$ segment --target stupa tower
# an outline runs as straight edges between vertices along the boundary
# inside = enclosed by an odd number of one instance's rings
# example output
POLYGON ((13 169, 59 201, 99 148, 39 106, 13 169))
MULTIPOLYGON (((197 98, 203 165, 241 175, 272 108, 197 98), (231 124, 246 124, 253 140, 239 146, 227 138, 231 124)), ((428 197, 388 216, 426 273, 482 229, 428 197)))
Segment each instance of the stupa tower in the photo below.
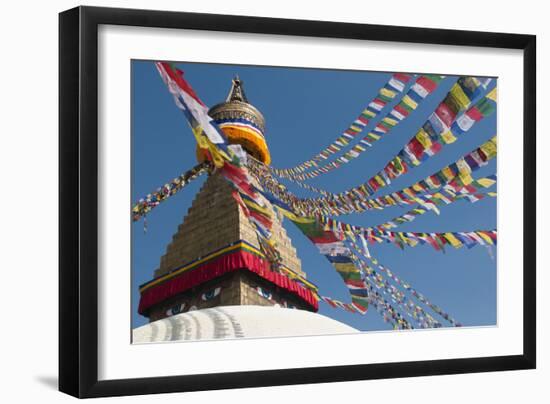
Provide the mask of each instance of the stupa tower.
MULTIPOLYGON (((282 219, 266 200, 266 204, 273 217, 272 237, 282 258, 282 271, 274 273, 260 249, 255 230, 232 195, 233 188, 221 175, 212 172, 205 182, 178 228, 160 261, 159 268, 155 270, 153 279, 140 287, 141 298, 138 311, 154 321, 180 313, 218 306, 251 305, 288 307, 317 312, 316 287, 307 280, 291 241, 281 223, 282 219)), ((210 108, 209 114, 223 130, 231 144, 240 144, 250 155, 266 164, 270 163, 271 158, 264 135, 265 121, 262 113, 247 100, 241 80, 237 76, 225 101, 210 108)), ((197 158, 202 161, 203 157, 198 149, 197 158)))

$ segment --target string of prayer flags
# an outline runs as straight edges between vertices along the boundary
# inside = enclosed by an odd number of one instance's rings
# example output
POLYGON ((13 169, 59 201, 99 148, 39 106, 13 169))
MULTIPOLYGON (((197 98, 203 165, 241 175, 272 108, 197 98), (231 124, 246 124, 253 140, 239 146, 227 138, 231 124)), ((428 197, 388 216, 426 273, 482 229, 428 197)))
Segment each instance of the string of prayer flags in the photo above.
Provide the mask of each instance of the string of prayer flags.
MULTIPOLYGON (((471 174, 480 168, 487 165, 497 155, 497 140, 496 136, 484 143, 479 147, 463 156, 456 161, 431 175, 407 187, 389 194, 373 198, 368 198, 367 190, 362 186, 353 188, 343 193, 337 194, 327 193, 324 197, 314 198, 300 198, 291 193, 274 177, 266 166, 256 161, 249 159, 249 167, 264 189, 291 207, 294 212, 304 216, 314 216, 318 215, 335 216, 368 210, 381 209, 392 206, 417 204, 421 195, 443 188, 445 193, 451 196, 461 193, 466 198, 472 200, 481 189, 490 187, 496 181, 496 177, 487 177, 477 181, 472 178, 471 174)), ((423 197, 424 201, 429 195, 423 197)))
POLYGON ((399 328, 397 324, 393 319, 394 317, 398 319, 397 315, 393 313, 391 306, 377 291, 373 289, 370 283, 366 288, 369 292, 368 297, 361 297, 352 295, 352 303, 344 303, 338 300, 324 296, 320 299, 333 308, 340 308, 350 312, 358 313, 363 315, 367 313, 369 305, 374 307, 377 312, 382 316, 385 322, 391 322, 395 329, 399 328))
MULTIPOLYGON (((412 76, 407 74, 399 73, 395 73, 390 79, 378 92, 376 96, 367 106, 350 126, 332 143, 311 159, 304 162, 294 167, 286 169, 273 169, 276 174, 282 177, 291 178, 313 167, 317 167, 318 162, 329 158, 329 156, 339 151, 358 135, 359 135, 372 119, 376 118, 380 111, 400 93, 402 93, 412 76)), ((426 83, 426 87, 431 88, 434 86, 430 83, 426 83)))
MULTIPOLYGON (((374 307, 376 311, 380 314, 385 322, 392 324, 394 329, 412 329, 414 328, 400 311, 397 310, 382 294, 377 291, 380 290, 384 291, 383 287, 378 289, 373 286, 370 281, 365 281, 366 288, 364 289, 367 294, 367 302, 374 307)), ((359 297, 352 295, 352 299, 359 300, 359 297)))
POLYGON ((340 308, 352 313, 358 313, 363 315, 367 313, 368 307, 359 304, 355 304, 354 302, 350 303, 346 303, 339 301, 339 300, 324 296, 321 296, 321 300, 328 304, 330 306, 334 308, 340 308))
POLYGON ((421 102, 424 99, 436 89, 439 83, 444 77, 439 75, 424 75, 419 77, 402 98, 385 117, 380 120, 373 129, 348 151, 331 162, 310 172, 304 172, 298 175, 286 177, 297 182, 313 178, 331 171, 342 166, 357 158, 381 138, 386 135, 401 122, 405 120, 418 106, 421 102))
POLYGON ((374 227, 381 229, 388 229, 395 228, 401 224, 414 221, 416 217, 424 214, 430 211, 433 211, 439 214, 437 207, 448 205, 460 200, 465 200, 471 203, 474 203, 487 197, 497 197, 497 192, 475 193, 479 188, 477 184, 482 183, 486 186, 496 183, 496 175, 478 179, 469 185, 469 192, 474 188, 474 193, 464 193, 462 192, 456 193, 454 188, 444 189, 442 191, 417 197, 420 206, 412 209, 405 213, 374 227))
MULTIPOLYGON (((395 228, 402 224, 414 221, 417 217, 435 209, 431 208, 418 207, 412 209, 405 213, 374 227, 382 229, 390 229, 395 228)), ((477 194, 473 195, 467 194, 462 194, 451 197, 446 197, 441 194, 434 194, 434 198, 430 201, 438 205, 438 201, 444 201, 440 204, 448 205, 459 200, 465 200, 473 203, 486 198, 487 197, 497 197, 497 192, 489 192, 484 194, 477 194)))
POLYGON ((197 165, 156 190, 156 191, 149 194, 144 198, 141 198, 132 208, 132 220, 137 221, 143 217, 162 202, 172 196, 183 188, 189 183, 212 168, 209 163, 205 162, 197 165))
POLYGON ((401 232, 393 231, 377 227, 370 227, 366 228, 341 222, 331 218, 319 216, 319 223, 325 231, 339 232, 347 234, 360 235, 370 244, 383 243, 389 243, 394 244, 403 250, 406 247, 415 247, 421 245, 430 245, 437 251, 444 251, 445 245, 450 245, 456 249, 463 247, 471 248, 476 245, 497 245, 497 230, 481 230, 462 232, 401 232))
POLYGON ((454 327, 460 327, 463 325, 456 320, 446 312, 440 307, 434 304, 429 300, 421 293, 419 292, 408 283, 399 278, 395 273, 385 266, 381 265, 377 259, 372 257, 364 257, 369 261, 381 271, 383 272, 398 285, 409 292, 412 296, 425 305, 431 309, 447 321, 454 327))
MULTIPOLYGON (((420 306, 418 305, 403 292, 394 285, 387 279, 380 273, 377 273, 375 269, 370 266, 363 260, 358 260, 359 265, 364 271, 366 275, 376 287, 385 292, 397 306, 399 308, 415 321, 420 328, 438 328, 442 327, 442 324, 436 320, 420 306)), ((364 290, 364 288, 368 288, 366 277, 357 288, 359 290, 364 290)), ((361 249, 356 245, 354 241, 348 238, 347 240, 356 250, 361 255, 361 249)))

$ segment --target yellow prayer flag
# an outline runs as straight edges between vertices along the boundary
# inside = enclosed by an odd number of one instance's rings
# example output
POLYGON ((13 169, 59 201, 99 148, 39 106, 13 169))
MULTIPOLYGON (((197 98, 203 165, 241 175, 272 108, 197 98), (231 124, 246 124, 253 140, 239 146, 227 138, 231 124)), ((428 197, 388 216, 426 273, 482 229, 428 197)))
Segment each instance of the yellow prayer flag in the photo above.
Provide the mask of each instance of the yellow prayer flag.
POLYGON ((487 178, 481 178, 477 180, 477 183, 483 187, 486 188, 490 187, 496 183, 496 180, 491 179, 487 178))
POLYGON ((494 244, 493 240, 487 235, 481 232, 475 232, 476 234, 489 244, 492 245, 494 244))
POLYGON ((412 247, 414 247, 418 245, 419 243, 419 241, 415 239, 407 238, 407 244, 408 244, 412 247))
POLYGON ((223 156, 217 146, 212 143, 208 140, 207 139, 208 144, 208 148, 212 157, 213 162, 216 168, 221 168, 225 164, 225 160, 223 156))
POLYGON ((457 139, 449 129, 441 134, 441 137, 442 139, 445 144, 449 144, 454 143, 457 139))
POLYGON ((376 116, 377 115, 373 112, 367 109, 366 109, 362 111, 362 114, 366 115, 372 118, 376 116))
MULTIPOLYGON (((415 193, 409 188, 411 187, 406 187, 408 188, 403 189, 403 193, 404 193, 408 196, 412 198, 416 197, 415 196, 415 193)), ((412 188, 414 188, 415 185, 418 185, 416 184, 412 186, 414 187, 412 188)))
POLYGON ((396 94, 396 92, 390 90, 385 88, 382 88, 379 93, 384 96, 391 98, 394 98, 396 94))
POLYGON ((486 96, 486 98, 493 100, 495 102, 497 102, 497 88, 495 87, 494 89, 489 92, 486 96))
MULTIPOLYGON (((416 183, 412 185, 412 189, 418 192, 420 192, 424 191, 424 188, 417 183, 416 183)), ((414 194, 413 192, 411 196, 414 196, 414 194)))
POLYGON ((421 144, 424 148, 424 149, 428 149, 432 146, 432 142, 429 136, 425 131, 424 129, 420 129, 417 133, 415 137, 421 144))
POLYGON ((343 143, 345 145, 347 145, 349 142, 346 137, 342 136, 340 137, 335 141, 337 141, 343 143))
POLYGON ((471 169, 470 167, 463 158, 460 158, 456 163, 460 173, 469 174, 471 173, 471 169))
POLYGON ((356 273, 360 272, 355 266, 353 263, 335 263, 334 266, 338 272, 347 273, 356 273))
POLYGON ((274 217, 273 216, 270 210, 265 207, 263 207, 253 201, 251 201, 247 199, 243 199, 243 201, 248 207, 252 209, 260 212, 266 216, 270 218, 274 217))
POLYGON ((407 95, 405 95, 402 100, 404 103, 412 109, 416 109, 418 105, 412 98, 407 95))
POLYGON ((198 144, 199 148, 209 150, 214 164, 218 168, 222 168, 226 160, 232 160, 214 144, 203 134, 203 129, 199 126, 197 126, 191 129, 198 144))
POLYGON ((310 217, 302 216, 297 216, 292 212, 275 205, 283 215, 291 220, 291 221, 304 224, 310 224, 316 221, 315 220, 315 219, 310 217))
POLYGON ((376 175, 374 178, 376 182, 382 186, 385 186, 386 185, 383 179, 380 175, 376 175))
POLYGON ((497 152, 496 140, 494 143, 493 140, 497 138, 494 138, 480 146, 481 150, 485 153, 488 158, 489 159, 490 159, 496 156, 497 152))
POLYGON ((448 166, 441 170, 441 171, 443 175, 444 175, 447 180, 452 180, 455 176, 450 168, 448 166))
POLYGON ((389 117, 385 117, 382 121, 386 123, 391 126, 394 126, 398 124, 398 121, 389 117))
POLYGON ((204 149, 208 149, 208 144, 206 140, 206 136, 202 136, 202 128, 199 126, 194 127, 196 128, 192 128, 192 131, 198 144, 199 148, 204 149))
POLYGON ((371 202, 374 208, 377 209, 382 209, 381 205, 378 203, 373 199, 372 201, 371 199, 371 202))
POLYGON ((462 244, 452 233, 444 233, 443 235, 449 242, 454 248, 459 248, 463 245, 462 244))
POLYGON ((456 84, 451 88, 450 93, 458 104, 463 109, 467 108, 470 104, 470 100, 469 98, 458 84, 456 84))
POLYGON ((473 179, 469 173, 461 173, 463 172, 459 173, 459 177, 462 182, 464 185, 468 185, 472 183, 473 181, 473 179))

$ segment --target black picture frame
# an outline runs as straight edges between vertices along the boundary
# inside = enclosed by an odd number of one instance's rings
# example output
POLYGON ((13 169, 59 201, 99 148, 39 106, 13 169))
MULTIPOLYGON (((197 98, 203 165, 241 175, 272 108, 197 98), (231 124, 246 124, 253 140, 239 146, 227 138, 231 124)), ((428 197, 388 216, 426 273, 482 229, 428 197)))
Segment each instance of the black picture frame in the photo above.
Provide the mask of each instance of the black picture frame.
POLYGON ((536 36, 527 35, 313 21, 159 11, 86 7, 78 7, 59 14, 59 201, 59 391, 81 398, 299 384, 510 370, 535 368, 536 364, 536 181, 535 162, 536 132, 536 36), (291 369, 98 381, 98 117, 98 28, 99 24, 284 35, 449 45, 518 49, 524 52, 524 92, 523 97, 524 141, 523 318, 523 351, 521 355, 358 365, 291 369))

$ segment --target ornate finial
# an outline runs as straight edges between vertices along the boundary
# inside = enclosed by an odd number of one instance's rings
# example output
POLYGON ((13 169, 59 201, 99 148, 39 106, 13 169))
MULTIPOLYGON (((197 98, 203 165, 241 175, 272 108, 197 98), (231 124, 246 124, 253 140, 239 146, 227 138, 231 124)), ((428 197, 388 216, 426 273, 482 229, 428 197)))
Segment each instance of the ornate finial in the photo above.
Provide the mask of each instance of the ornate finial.
POLYGON ((226 99, 226 102, 234 101, 238 101, 248 103, 248 101, 244 92, 243 84, 244 83, 240 80, 238 75, 235 75, 235 76, 232 81, 232 86, 228 95, 226 99))

